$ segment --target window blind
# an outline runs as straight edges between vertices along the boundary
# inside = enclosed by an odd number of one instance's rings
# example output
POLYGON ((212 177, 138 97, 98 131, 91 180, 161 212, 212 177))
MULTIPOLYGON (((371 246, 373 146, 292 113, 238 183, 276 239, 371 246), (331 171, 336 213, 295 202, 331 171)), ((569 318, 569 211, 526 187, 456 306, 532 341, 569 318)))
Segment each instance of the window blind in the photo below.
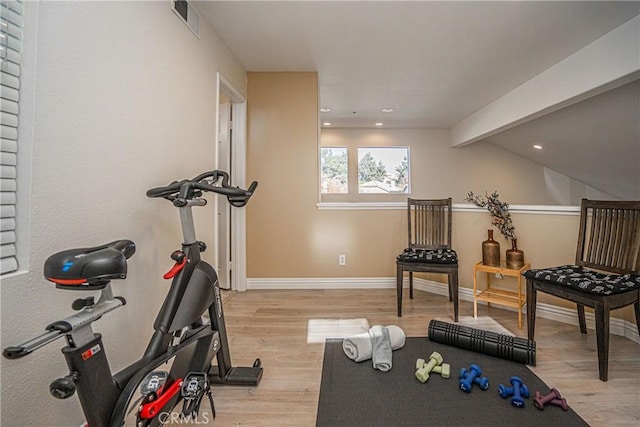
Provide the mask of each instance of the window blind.
POLYGON ((0 274, 8 273, 18 269, 16 242, 17 244, 16 225, 18 126, 20 78, 20 67, 23 21, 23 2, 14 0, 10 1, 2 0, 0 4, 0 58, 1 62, 0 71, 0 96, 1 100, 0 115, 1 132, 0 159, 0 274))

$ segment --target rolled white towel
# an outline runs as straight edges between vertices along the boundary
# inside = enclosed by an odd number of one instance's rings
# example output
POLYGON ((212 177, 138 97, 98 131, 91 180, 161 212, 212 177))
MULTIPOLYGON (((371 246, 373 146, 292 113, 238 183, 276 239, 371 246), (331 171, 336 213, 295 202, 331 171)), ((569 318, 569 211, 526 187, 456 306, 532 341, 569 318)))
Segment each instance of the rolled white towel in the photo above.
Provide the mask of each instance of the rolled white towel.
POLYGON ((384 372, 389 371, 392 367, 392 350, 388 328, 378 325, 376 325, 369 330, 372 343, 372 362, 374 368, 384 372))
MULTIPOLYGON (((349 359, 359 362, 371 359, 373 350, 370 333, 368 332, 343 339, 343 350, 349 359)), ((402 348, 405 343, 405 333, 401 328, 395 325, 390 325, 385 327, 388 329, 392 350, 396 350, 402 348)))

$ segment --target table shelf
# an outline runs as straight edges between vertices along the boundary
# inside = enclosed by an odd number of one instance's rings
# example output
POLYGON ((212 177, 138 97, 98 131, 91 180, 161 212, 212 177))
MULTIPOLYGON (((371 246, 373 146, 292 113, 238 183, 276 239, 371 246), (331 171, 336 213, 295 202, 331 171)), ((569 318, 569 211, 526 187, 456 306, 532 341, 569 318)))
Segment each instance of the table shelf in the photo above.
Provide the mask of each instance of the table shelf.
POLYGON ((516 308, 518 313, 518 328, 522 330, 522 308, 526 302, 526 296, 523 292, 522 285, 522 273, 530 268, 530 263, 525 263, 520 269, 515 269, 507 268, 505 262, 501 261, 501 266, 489 266, 485 265, 481 262, 474 264, 474 318, 477 318, 477 301, 484 301, 490 304, 493 303, 516 308), (499 274, 504 276, 517 278, 517 291, 513 291, 491 288, 491 274, 499 274), (486 289, 482 290, 478 290, 477 281, 477 272, 485 272, 487 279, 486 289))

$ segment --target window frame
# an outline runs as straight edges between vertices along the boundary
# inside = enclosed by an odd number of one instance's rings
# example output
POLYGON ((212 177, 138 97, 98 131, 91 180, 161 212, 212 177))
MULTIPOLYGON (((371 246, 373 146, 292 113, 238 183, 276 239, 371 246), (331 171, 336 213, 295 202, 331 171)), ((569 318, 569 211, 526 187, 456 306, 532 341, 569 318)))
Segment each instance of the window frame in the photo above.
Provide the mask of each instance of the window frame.
POLYGON ((382 195, 383 197, 397 195, 402 195, 404 198, 411 194, 411 163, 410 146, 374 146, 368 145, 362 146, 360 145, 356 147, 357 157, 357 168, 356 170, 358 178, 358 186, 357 195, 382 195), (365 192, 361 191, 359 178, 360 174, 360 149, 378 150, 387 149, 395 149, 399 150, 401 149, 405 150, 407 162, 407 187, 406 191, 400 192, 365 192))
POLYGON ((359 144, 342 139, 337 139, 328 143, 318 145, 318 157, 317 162, 318 168, 317 175, 318 203, 332 205, 338 203, 355 204, 359 204, 371 206, 395 206, 399 203, 406 205, 406 200, 411 194, 412 189, 411 180, 411 146, 404 144, 398 145, 388 144, 359 144), (359 148, 402 148, 407 150, 408 176, 409 183, 407 193, 358 193, 358 157, 357 153, 359 148), (322 193, 321 148, 340 148, 347 147, 348 165, 348 193, 322 193))

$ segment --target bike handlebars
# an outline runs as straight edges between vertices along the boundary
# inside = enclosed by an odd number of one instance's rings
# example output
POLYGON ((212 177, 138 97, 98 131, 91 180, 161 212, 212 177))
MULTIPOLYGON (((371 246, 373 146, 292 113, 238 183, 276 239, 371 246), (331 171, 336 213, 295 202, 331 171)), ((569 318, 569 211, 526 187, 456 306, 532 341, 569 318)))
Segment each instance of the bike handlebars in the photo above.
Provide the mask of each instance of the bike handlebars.
POLYGON ((229 185, 229 175, 223 171, 214 170, 199 175, 190 180, 175 181, 167 186, 153 188, 147 191, 146 195, 151 198, 162 197, 171 201, 177 207, 183 207, 188 205, 190 200, 193 200, 201 196, 203 191, 213 192, 224 195, 232 206, 237 207, 241 207, 246 205, 253 194, 258 185, 257 181, 253 181, 247 190, 229 185))

